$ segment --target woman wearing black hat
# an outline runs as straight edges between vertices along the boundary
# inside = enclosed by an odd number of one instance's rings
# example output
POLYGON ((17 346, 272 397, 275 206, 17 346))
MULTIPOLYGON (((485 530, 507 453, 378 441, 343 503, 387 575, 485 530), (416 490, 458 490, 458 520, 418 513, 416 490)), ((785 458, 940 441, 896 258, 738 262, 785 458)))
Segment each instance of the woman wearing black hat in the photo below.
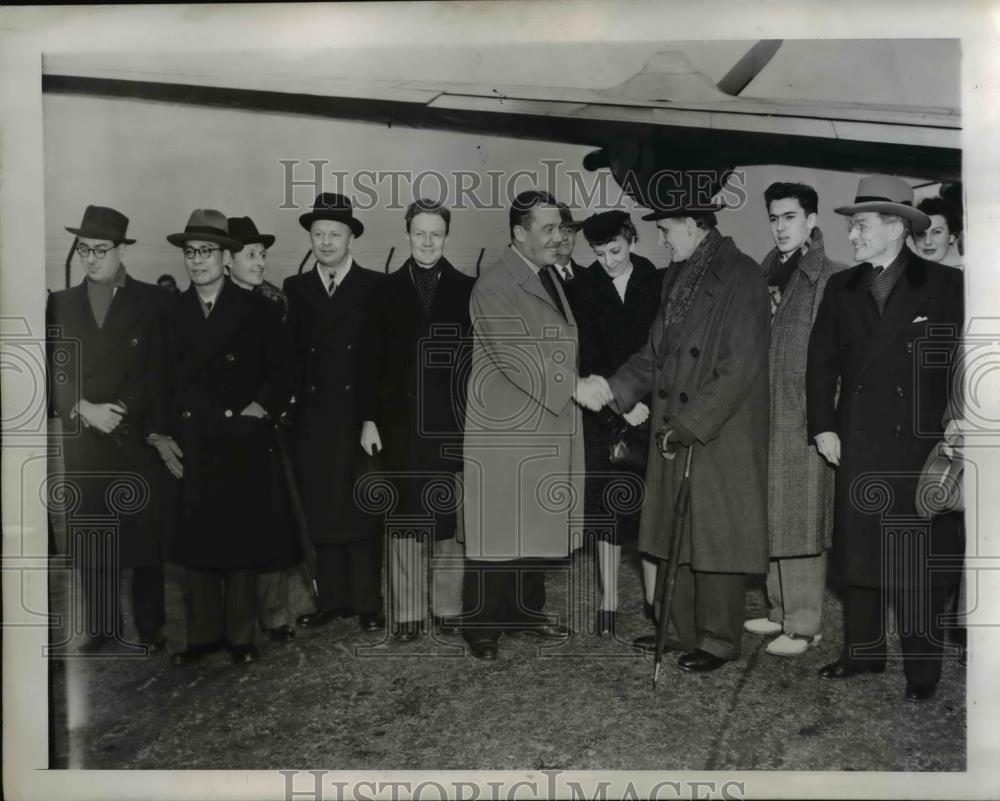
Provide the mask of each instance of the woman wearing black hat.
MULTIPOLYGON (((588 313, 582 316, 581 353, 581 374, 612 375, 645 341, 651 323, 659 307, 660 292, 664 271, 658 271, 650 261, 632 251, 639 237, 629 215, 621 211, 610 211, 593 215, 583 222, 582 229, 597 258, 595 264, 586 272, 589 291, 587 295, 588 313)), ((629 470, 611 463, 611 442, 628 426, 620 416, 606 408, 598 413, 583 411, 586 462, 585 509, 589 529, 597 541, 597 556, 603 599, 594 627, 600 637, 613 637, 618 609, 617 576, 623 539, 634 539, 637 535, 642 493, 625 475, 615 478, 614 473, 629 470)), ((646 446, 649 436, 647 426, 641 425, 623 435, 631 441, 643 465, 630 471, 644 476, 646 446)), ((655 564, 643 558, 643 574, 651 589, 655 576, 655 564)), ((648 403, 640 402, 630 419, 635 421, 648 412, 648 403)))

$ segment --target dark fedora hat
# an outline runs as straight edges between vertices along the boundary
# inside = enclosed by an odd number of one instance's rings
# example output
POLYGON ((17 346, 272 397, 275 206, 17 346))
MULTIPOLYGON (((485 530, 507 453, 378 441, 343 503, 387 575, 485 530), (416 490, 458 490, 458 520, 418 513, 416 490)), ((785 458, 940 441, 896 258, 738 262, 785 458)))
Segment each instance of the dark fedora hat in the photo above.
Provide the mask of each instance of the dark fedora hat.
POLYGON ((912 186, 903 179, 893 176, 876 175, 863 178, 859 182, 854 203, 835 208, 834 212, 841 215, 848 216, 863 212, 874 212, 902 217, 910 221, 914 234, 919 233, 929 227, 931 221, 928 215, 914 207, 914 191, 912 186))
POLYGON ((67 231, 79 237, 106 240, 128 244, 133 244, 136 240, 125 237, 129 221, 128 217, 111 208, 92 205, 88 205, 85 210, 81 224, 78 228, 65 227, 67 231))
POLYGON ((322 193, 316 197, 312 211, 300 216, 299 221, 303 228, 310 230, 312 223, 317 220, 331 220, 347 224, 355 237, 360 237, 364 230, 364 226, 353 214, 353 206, 351 200, 344 195, 333 193, 322 193))
POLYGON ((228 223, 225 215, 215 209, 196 209, 191 214, 183 232, 168 235, 167 240, 172 244, 178 247, 184 247, 188 241, 204 241, 213 242, 232 252, 236 252, 242 249, 243 244, 231 236, 228 229, 228 223))
POLYGON ((560 218, 562 227, 570 228, 574 230, 580 230, 583 225, 583 221, 576 221, 573 217, 572 211, 566 203, 561 202, 556 205, 559 210, 560 218))
POLYGON ((253 220, 248 216, 234 218, 228 218, 228 229, 231 237, 239 241, 244 246, 259 243, 268 249, 275 241, 275 236, 268 234, 263 234, 259 233, 253 220))

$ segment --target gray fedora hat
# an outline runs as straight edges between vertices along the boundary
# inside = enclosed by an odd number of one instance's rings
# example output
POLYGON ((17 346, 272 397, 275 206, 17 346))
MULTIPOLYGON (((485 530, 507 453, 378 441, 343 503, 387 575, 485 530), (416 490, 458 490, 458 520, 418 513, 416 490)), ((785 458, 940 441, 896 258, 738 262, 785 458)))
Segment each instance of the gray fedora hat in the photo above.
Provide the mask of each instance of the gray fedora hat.
POLYGON ((913 233, 918 233, 926 229, 930 224, 930 217, 913 206, 914 194, 912 186, 905 181, 894 176, 875 175, 862 178, 859 183, 854 203, 835 208, 835 213, 846 216, 864 212, 872 212, 896 215, 907 219, 912 225, 913 233))

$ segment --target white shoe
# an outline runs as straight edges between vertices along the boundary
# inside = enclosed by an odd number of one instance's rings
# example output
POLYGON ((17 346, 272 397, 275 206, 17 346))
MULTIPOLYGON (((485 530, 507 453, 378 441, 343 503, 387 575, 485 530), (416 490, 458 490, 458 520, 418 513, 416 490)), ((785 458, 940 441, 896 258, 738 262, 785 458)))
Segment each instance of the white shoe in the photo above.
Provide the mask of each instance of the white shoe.
POLYGON ((758 618, 745 621, 744 628, 749 633, 762 636, 777 634, 781 633, 783 629, 782 624, 772 621, 768 618, 758 618))
POLYGON ((822 634, 813 637, 783 634, 767 644, 765 648, 766 652, 772 655, 789 657, 800 655, 821 641, 822 634))

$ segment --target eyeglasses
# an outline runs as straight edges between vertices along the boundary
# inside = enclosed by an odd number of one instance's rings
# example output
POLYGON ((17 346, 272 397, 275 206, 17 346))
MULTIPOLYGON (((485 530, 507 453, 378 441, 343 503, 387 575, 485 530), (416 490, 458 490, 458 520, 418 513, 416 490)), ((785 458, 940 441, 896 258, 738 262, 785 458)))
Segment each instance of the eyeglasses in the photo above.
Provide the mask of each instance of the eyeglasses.
POLYGON ((91 248, 83 244, 78 244, 76 247, 76 251, 82 259, 87 259, 92 253, 96 259, 101 260, 105 258, 110 251, 115 249, 116 246, 107 246, 91 248))
POLYGON ((197 248, 187 247, 183 249, 184 258, 190 260, 194 259, 196 255, 200 256, 203 259, 208 259, 213 252, 222 250, 220 247, 211 247, 204 246, 197 248))

